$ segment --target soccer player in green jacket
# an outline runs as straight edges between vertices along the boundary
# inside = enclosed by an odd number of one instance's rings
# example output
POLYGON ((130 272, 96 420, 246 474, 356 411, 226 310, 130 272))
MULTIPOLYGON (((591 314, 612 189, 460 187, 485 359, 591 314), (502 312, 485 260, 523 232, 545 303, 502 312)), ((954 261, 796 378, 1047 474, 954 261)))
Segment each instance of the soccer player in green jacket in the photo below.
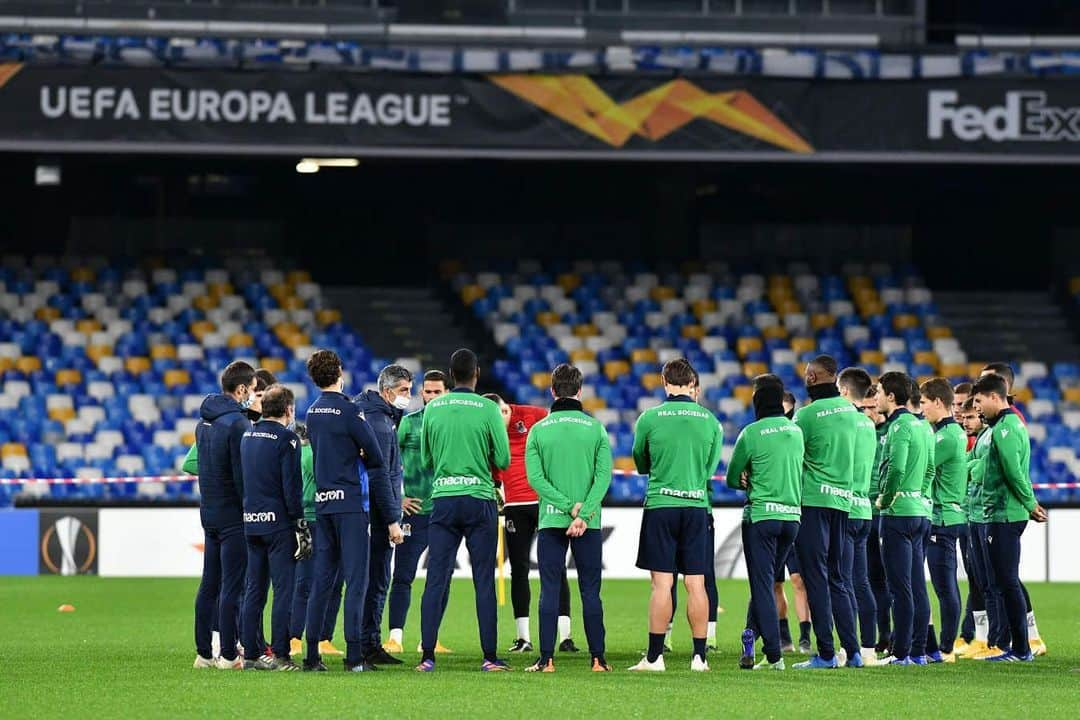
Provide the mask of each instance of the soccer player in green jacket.
POLYGON ((428 572, 421 605, 422 659, 416 670, 423 672, 435 671, 435 648, 445 606, 445 597, 455 565, 457 552, 463 537, 468 548, 474 584, 481 646, 484 657, 481 670, 487 672, 507 671, 510 667, 497 656, 497 615, 495 578, 498 526, 492 467, 504 469, 510 464, 509 442, 498 404, 477 394, 475 389, 479 378, 478 359, 472 351, 460 348, 450 358, 451 378, 455 385, 452 391, 429 402, 425 408, 421 434, 421 458, 424 465, 433 468, 432 511, 429 526, 428 572))
POLYGON ((762 638, 765 660, 756 664, 739 662, 744 669, 784 670, 785 666, 781 651, 780 629, 773 585, 776 568, 782 566, 798 534, 801 513, 802 471, 804 456, 803 434, 799 426, 785 416, 782 403, 783 383, 776 375, 758 375, 753 382, 754 392, 752 398, 756 420, 740 431, 726 475, 728 487, 747 490, 749 522, 744 524, 744 552, 750 580, 752 628, 745 629, 743 641, 753 648, 755 628, 762 638))
POLYGON ((934 378, 921 385, 921 406, 925 417, 934 427, 935 448, 934 455, 935 474, 931 490, 932 508, 931 531, 927 551, 927 559, 933 586, 938 598, 941 618, 940 641, 935 637, 933 623, 927 638, 927 655, 931 662, 955 662, 953 648, 960 622, 961 604, 957 578, 957 543, 960 538, 960 529, 966 527, 967 517, 964 507, 967 485, 966 434, 953 415, 954 392, 946 378, 934 378))
POLYGON ((983 506, 990 519, 988 550, 993 582, 1000 591, 1012 647, 1001 646, 1002 654, 987 659, 996 662, 1031 662, 1033 658, 1028 640, 1027 607, 1019 581, 1020 539, 1029 519, 1045 523, 1048 514, 1035 500, 1029 475, 1030 457, 1030 442, 1026 428, 1009 406, 1007 385, 1001 376, 991 374, 982 377, 972 386, 975 404, 990 425, 990 450, 987 456, 983 481, 983 506))
POLYGON ((808 598, 819 653, 805 662, 796 664, 794 669, 828 669, 838 667, 833 639, 833 619, 850 667, 862 667, 854 610, 845 587, 842 561, 852 500, 856 440, 862 415, 852 403, 841 397, 837 385, 838 366, 834 358, 822 354, 806 365, 805 382, 811 402, 797 410, 794 419, 803 432, 805 447, 803 477, 801 526, 795 545, 808 598))
POLYGON ((693 637, 692 671, 707 671, 706 650, 708 603, 704 582, 707 564, 713 561, 707 550, 707 515, 709 511, 709 484, 720 460, 722 445, 722 431, 714 415, 693 401, 694 369, 687 359, 679 358, 664 365, 661 373, 667 398, 665 402, 644 412, 636 423, 633 455, 638 472, 648 477, 637 559, 637 567, 650 571, 652 588, 649 605, 649 642, 646 656, 630 670, 661 672, 665 670, 663 655, 665 631, 671 615, 671 593, 674 573, 682 573, 688 594, 687 613, 693 637))
POLYGON ((887 425, 885 416, 879 411, 877 397, 879 389, 875 382, 861 405, 864 415, 874 423, 876 436, 876 447, 873 465, 873 472, 868 498, 872 507, 872 514, 870 530, 867 540, 867 555, 868 577, 875 600, 877 612, 877 642, 874 648, 875 654, 886 652, 891 644, 891 613, 892 609, 891 596, 888 589, 881 549, 881 522, 880 511, 876 503, 879 490, 878 485, 878 477, 884 445, 886 440, 887 425))
POLYGON ((539 633, 540 657, 526 672, 554 672, 554 656, 561 590, 565 575, 567 550, 572 552, 578 575, 585 630, 594 672, 606 672, 612 670, 605 657, 605 632, 601 599, 602 543, 600 508, 611 482, 612 458, 607 432, 600 422, 584 413, 580 399, 583 377, 579 368, 562 363, 552 372, 551 389, 554 400, 549 416, 532 426, 526 443, 525 462, 528 481, 539 497, 539 518, 537 538, 537 553, 541 584, 539 608, 539 633))
POLYGON ((923 543, 929 523, 922 497, 929 457, 925 425, 907 409, 913 382, 905 373, 889 372, 879 378, 878 408, 886 416, 888 425, 879 476, 879 493, 876 503, 881 511, 883 556, 889 587, 892 594, 894 619, 892 665, 927 664, 924 655, 911 656, 914 643, 924 647, 930 614, 930 606, 925 584, 923 543), (913 637, 921 631, 922 638, 913 637))

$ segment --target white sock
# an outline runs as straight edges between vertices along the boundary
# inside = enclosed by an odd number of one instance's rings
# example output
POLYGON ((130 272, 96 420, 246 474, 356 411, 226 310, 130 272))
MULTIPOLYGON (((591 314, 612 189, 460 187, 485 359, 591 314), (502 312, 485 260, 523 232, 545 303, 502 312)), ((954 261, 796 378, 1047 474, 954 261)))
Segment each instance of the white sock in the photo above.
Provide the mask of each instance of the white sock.
POLYGON ((212 631, 212 640, 211 638, 212 653, 211 657, 215 658, 220 656, 220 635, 219 631, 212 631))
POLYGON ((400 645, 403 645, 403 629, 399 628, 390 628, 389 639, 392 641, 396 642, 400 645))
POLYGON ((716 635, 716 621, 712 621, 707 623, 707 639, 715 639, 716 635))
POLYGON ((1028 634, 1029 640, 1040 639, 1040 637, 1034 613, 1033 611, 1027 613, 1028 634))
POLYGON ((988 642, 988 619, 986 611, 973 611, 973 616, 975 627, 975 640, 984 642, 988 642))
POLYGON ((530 641, 529 621, 529 617, 515 618, 517 630, 517 638, 527 641, 530 641))
POLYGON ((567 615, 560 615, 558 618, 558 629, 560 642, 570 638, 571 634, 571 618, 567 615))

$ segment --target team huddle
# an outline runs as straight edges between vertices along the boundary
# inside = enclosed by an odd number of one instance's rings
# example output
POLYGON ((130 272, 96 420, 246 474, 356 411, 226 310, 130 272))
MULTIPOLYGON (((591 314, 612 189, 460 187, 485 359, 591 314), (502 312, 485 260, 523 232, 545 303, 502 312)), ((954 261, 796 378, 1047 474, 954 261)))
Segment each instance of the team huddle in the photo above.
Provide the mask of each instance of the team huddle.
MULTIPOLYGON (((293 393, 267 373, 237 360, 221 373, 222 393, 206 397, 185 471, 198 472, 205 543, 204 571, 195 605, 196 668, 327 671, 322 655, 341 654, 331 642, 340 606, 343 615, 345 671, 366 672, 402 663, 404 628, 420 557, 427 550, 427 574, 420 606, 419 672, 435 672, 441 626, 460 543, 466 542, 473 579, 483 672, 509 671, 497 652, 496 570, 500 512, 504 514, 517 636, 510 652, 530 653, 528 557, 535 538, 540 579, 538 657, 525 671, 555 672, 555 653, 578 653, 570 633, 567 554, 574 556, 591 670, 606 673, 602 572, 601 504, 612 480, 612 456, 606 430, 581 405, 582 373, 566 363, 551 372, 551 410, 508 405, 498 395, 477 395, 478 361, 470 350, 459 350, 450 358, 450 374, 431 370, 422 377, 423 409, 407 415, 414 377, 399 364, 383 368, 376 389, 348 398, 341 361, 333 351, 319 350, 308 359, 308 374, 321 392, 298 425, 293 393), (264 639, 262 616, 273 585, 270 644, 264 639), (384 643, 380 628, 388 604, 389 634, 384 643)), ((1045 521, 1047 512, 1035 502, 1028 473, 1030 445, 1022 417, 1010 406, 1011 369, 995 363, 975 382, 953 388, 939 377, 921 385, 903 373, 887 372, 874 382, 867 372, 819 355, 805 370, 810 403, 798 409, 775 374, 753 378, 754 421, 739 433, 725 481, 746 492, 743 545, 751 592, 740 668, 785 670, 783 652, 793 650, 782 586, 785 568, 796 582, 801 649, 809 655, 812 625, 818 650, 796 670, 954 662, 958 656, 1000 661, 1027 661, 1044 652, 1026 590, 1019 579, 1020 539, 1028 520, 1045 521), (923 567, 928 563, 941 610, 941 628, 933 627, 923 567), (967 608, 962 610, 957 578, 957 543, 970 581, 967 608)), ((632 454, 638 472, 648 477, 636 565, 651 573, 647 649, 631 672, 664 672, 674 610, 676 577, 683 575, 692 640, 691 671, 708 671, 717 613, 711 481, 721 459, 723 428, 700 403, 700 377, 686 359, 666 363, 661 374, 667 399, 638 417, 632 454)))

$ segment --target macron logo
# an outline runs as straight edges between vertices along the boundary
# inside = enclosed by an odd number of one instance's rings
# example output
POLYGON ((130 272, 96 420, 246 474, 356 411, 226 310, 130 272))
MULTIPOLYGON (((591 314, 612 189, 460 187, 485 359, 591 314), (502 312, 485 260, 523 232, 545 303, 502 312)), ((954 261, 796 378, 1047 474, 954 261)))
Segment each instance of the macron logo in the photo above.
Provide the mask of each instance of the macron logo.
POLYGON ((276 522, 276 513, 272 511, 266 512, 258 512, 254 513, 244 512, 243 519, 245 523, 253 523, 276 522))
POLYGON ((345 499, 345 492, 341 489, 318 491, 315 495, 315 502, 320 503, 332 501, 340 501, 345 499))

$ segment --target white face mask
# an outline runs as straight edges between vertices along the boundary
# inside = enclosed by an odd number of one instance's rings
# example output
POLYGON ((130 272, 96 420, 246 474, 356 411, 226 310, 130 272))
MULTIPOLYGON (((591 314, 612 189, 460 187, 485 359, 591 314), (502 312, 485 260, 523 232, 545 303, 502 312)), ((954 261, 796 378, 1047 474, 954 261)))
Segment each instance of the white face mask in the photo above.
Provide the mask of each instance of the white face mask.
POLYGON ((394 407, 400 410, 404 410, 408 408, 410 404, 411 400, 411 396, 396 396, 392 403, 394 407))

